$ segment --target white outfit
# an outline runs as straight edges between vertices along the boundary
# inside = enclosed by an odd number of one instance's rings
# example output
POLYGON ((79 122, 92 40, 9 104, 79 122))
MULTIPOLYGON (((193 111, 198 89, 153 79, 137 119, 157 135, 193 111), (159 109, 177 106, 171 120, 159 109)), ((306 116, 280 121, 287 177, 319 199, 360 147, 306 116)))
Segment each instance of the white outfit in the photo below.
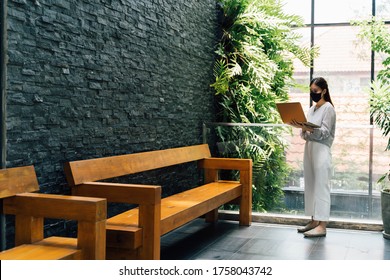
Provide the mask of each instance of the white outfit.
POLYGON ((327 102, 316 110, 314 105, 309 109, 307 118, 309 122, 319 125, 321 128, 315 128, 312 133, 306 131, 301 133, 301 137, 306 140, 304 155, 305 206, 305 215, 312 216, 315 221, 328 221, 330 214, 330 184, 332 160, 331 149, 335 134, 336 115, 333 105, 327 102))

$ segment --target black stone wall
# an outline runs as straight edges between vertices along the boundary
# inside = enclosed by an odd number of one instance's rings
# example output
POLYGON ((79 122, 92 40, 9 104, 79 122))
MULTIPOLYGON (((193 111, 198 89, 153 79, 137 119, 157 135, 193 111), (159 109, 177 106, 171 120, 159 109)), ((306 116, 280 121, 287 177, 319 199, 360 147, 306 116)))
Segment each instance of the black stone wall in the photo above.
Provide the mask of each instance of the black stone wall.
MULTIPOLYGON (((214 116, 213 95, 210 85, 213 81, 212 71, 217 28, 217 8, 214 0, 8 0, 8 13, 7 118, 7 167, 34 164, 42 192, 68 193, 62 165, 68 161, 189 145, 202 143, 201 130, 203 121, 212 121, 214 116)), ((169 170, 175 175, 166 175, 167 187, 170 193, 181 186, 174 186, 177 181, 195 181, 189 173, 196 172, 193 167, 183 167, 169 170), (181 173, 186 179, 177 179, 181 173)), ((166 173, 154 172, 152 176, 159 177, 166 173)))

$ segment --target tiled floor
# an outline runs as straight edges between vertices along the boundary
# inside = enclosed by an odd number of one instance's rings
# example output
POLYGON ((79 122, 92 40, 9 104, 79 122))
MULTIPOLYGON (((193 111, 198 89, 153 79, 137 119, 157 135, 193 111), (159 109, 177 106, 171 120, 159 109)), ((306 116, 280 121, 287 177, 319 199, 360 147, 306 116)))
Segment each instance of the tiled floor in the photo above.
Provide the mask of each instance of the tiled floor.
POLYGON ((295 260, 390 260, 390 240, 384 239, 381 232, 353 230, 345 230, 328 228, 326 237, 318 238, 306 238, 301 234, 297 233, 297 226, 290 226, 254 223, 249 227, 240 227, 235 221, 220 221, 215 225, 207 224, 200 218, 162 237, 162 247, 161 258, 167 260, 295 260))

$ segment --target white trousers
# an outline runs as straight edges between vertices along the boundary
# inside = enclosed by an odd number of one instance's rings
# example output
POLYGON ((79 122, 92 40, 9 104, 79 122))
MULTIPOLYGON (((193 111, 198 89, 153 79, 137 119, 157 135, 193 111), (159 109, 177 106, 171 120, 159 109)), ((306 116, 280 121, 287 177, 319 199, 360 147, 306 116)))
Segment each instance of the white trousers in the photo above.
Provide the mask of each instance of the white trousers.
POLYGON ((305 215, 312 216, 315 221, 328 221, 330 214, 330 183, 332 159, 330 147, 320 143, 312 141, 307 141, 305 145, 304 156, 304 176, 305 188, 304 192, 305 210, 305 215))

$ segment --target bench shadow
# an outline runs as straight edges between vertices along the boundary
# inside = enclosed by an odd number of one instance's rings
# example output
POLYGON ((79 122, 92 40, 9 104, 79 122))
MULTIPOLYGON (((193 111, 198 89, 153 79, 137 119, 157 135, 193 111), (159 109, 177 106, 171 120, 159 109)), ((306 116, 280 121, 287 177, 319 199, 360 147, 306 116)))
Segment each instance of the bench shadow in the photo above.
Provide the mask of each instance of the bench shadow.
POLYGON ((234 223, 208 223, 204 221, 204 219, 199 218, 161 237, 161 260, 185 260, 192 259, 193 256, 199 253, 217 241, 222 236, 234 229, 238 225, 234 223))

